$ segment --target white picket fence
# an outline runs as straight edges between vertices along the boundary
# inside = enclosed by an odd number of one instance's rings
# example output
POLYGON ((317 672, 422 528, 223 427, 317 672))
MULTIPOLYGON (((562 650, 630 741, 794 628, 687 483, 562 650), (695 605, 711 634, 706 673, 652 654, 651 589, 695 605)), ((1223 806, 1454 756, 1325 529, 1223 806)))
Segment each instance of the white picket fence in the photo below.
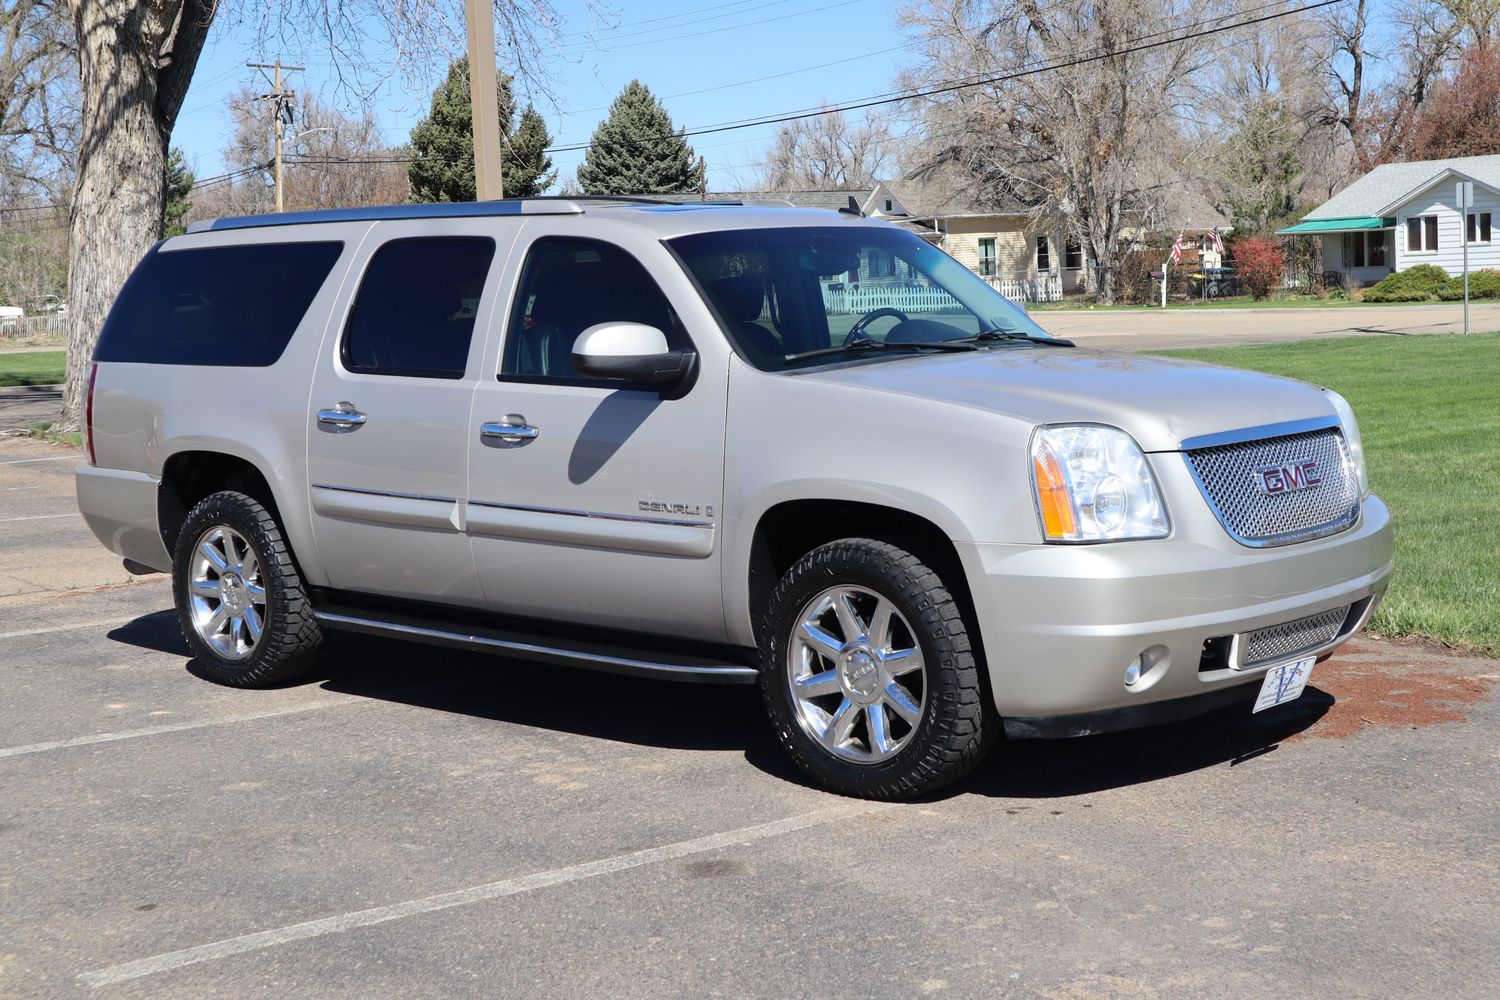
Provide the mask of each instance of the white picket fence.
POLYGON ((43 314, 20 318, 0 318, 0 340, 52 337, 58 338, 66 336, 68 332, 68 316, 64 314, 43 314))
POLYGON ((995 276, 982 277, 984 281, 1007 298, 1019 302, 1052 302, 1061 301, 1063 297, 1061 278, 1054 273, 1032 279, 1020 280, 995 276))
POLYGON ((831 315, 861 315, 878 308, 896 308, 907 314, 952 311, 959 307, 953 297, 942 289, 917 285, 900 285, 867 283, 860 285, 823 285, 823 296, 826 310, 831 315))
MULTIPOLYGON (((841 283, 825 284, 822 289, 825 306, 829 315, 861 315, 874 309, 894 308, 908 314, 955 312, 963 309, 951 295, 942 289, 923 285, 904 285, 869 282, 857 285, 841 283)), ((994 277, 982 278, 992 287, 1011 300, 1019 302, 1052 302, 1062 300, 1061 280, 1057 275, 1045 275, 1033 280, 1018 280, 994 277)))

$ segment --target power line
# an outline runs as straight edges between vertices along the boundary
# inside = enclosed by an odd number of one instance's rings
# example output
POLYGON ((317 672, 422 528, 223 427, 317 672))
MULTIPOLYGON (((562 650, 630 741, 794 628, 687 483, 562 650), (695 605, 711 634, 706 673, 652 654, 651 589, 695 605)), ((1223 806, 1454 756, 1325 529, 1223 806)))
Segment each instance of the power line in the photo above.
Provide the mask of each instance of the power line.
MULTIPOLYGON (((669 31, 697 24, 735 17, 792 2, 792 0, 771 0, 750 6, 742 5, 751 0, 742 0, 741 4, 732 4, 726 6, 740 6, 739 10, 725 10, 725 5, 695 10, 620 26, 565 33, 564 37, 583 36, 591 42, 597 41, 596 35, 608 32, 611 36, 605 44, 616 39, 639 37, 661 31, 669 31), (630 31, 624 34, 613 34, 624 29, 704 12, 710 10, 719 11, 708 16, 639 31, 630 31)), ((573 45, 587 45, 587 42, 564 43, 564 48, 573 45)))
MULTIPOLYGON (((610 51, 700 37, 706 35, 752 27, 854 5, 864 0, 841 0, 839 2, 803 11, 789 13, 763 19, 696 32, 669 36, 611 46, 601 50, 610 51)), ((592 48, 599 48, 598 45, 576 44, 563 47, 577 50, 560 52, 564 56, 584 54, 592 48)))
MULTIPOLYGON (((1042 59, 1013 65, 1003 74, 985 72, 947 79, 929 86, 934 88, 963 89, 952 85, 963 84, 976 86, 1018 78, 1029 74, 1022 71, 1035 66, 1037 73, 1068 67, 1093 60, 1083 59, 1085 52, 1102 53, 1099 58, 1128 54, 1153 45, 1107 53, 1101 45, 1067 55, 1071 62, 1048 65, 1042 59)), ((775 121, 789 120, 786 116, 811 116, 848 109, 852 110, 913 99, 925 95, 917 92, 923 88, 907 88, 855 100, 863 103, 844 105, 820 105, 782 113, 775 121)), ((1256 12, 1283 6, 1286 0, 1270 0, 1255 7, 1172 26, 1138 36, 1137 43, 1256 12)), ((771 120, 764 116, 710 124, 701 128, 710 129, 743 123, 766 123, 771 120)), ((1067 0, 1056 0, 1037 9, 1038 14, 1063 5, 1067 0)), ((1203 32, 1184 35, 1171 41, 1184 41, 1216 32, 1203 32)), ((1263 18, 1215 29, 1221 31, 1267 19, 1263 18)), ((1285 16, 1299 11, 1287 11, 1277 16, 1285 16)), ((1346 0, 1328 0, 1333 4, 1346 0)), ((695 134, 690 127, 686 134, 695 134)))
MULTIPOLYGON (((1192 22, 1140 36, 1147 39, 1167 34, 1175 36, 1111 51, 1083 50, 1095 54, 1081 54, 1045 65, 1024 64, 1007 72, 946 81, 936 86, 910 89, 820 108, 722 123, 649 137, 618 140, 614 144, 631 145, 726 132, 881 106, 998 83, 1164 47, 1202 37, 1207 37, 1342 3, 1348 0, 1321 0, 1290 10, 1280 11, 1199 31, 1181 32, 1185 29, 1235 16, 1228 15, 1192 22)), ((394 156, 367 158, 298 158, 298 162, 408 163, 416 161, 453 162, 452 158, 394 156)), ((595 142, 551 146, 543 152, 554 153, 588 150, 595 142)), ((1279 1, 1251 8, 1250 12, 1281 6, 1279 1)))
MULTIPOLYGON (((1301 7, 1158 41, 1070 59, 1033 68, 1019 69, 963 82, 948 83, 928 88, 919 88, 841 104, 779 115, 738 121, 667 133, 644 139, 621 139, 622 145, 717 133, 751 127, 784 123, 823 115, 864 109, 944 94, 1087 64, 1176 44, 1343 3, 1348 0, 1321 0, 1301 7)), ((571 152, 590 149, 595 143, 586 142, 548 148, 547 153, 571 152)), ((1167 32, 1155 32, 1141 37, 1147 38, 1167 32)), ((1216 18, 1197 23, 1208 23, 1216 18)))
MULTIPOLYGON (((562 37, 589 36, 601 31, 612 31, 652 24, 709 11, 723 11, 729 7, 741 7, 755 0, 733 0, 733 2, 688 10, 669 15, 616 25, 589 29, 582 29, 562 33, 562 37)), ((743 13, 747 11, 737 11, 733 14, 743 13)), ((788 0, 778 0, 778 2, 788 2, 788 0)), ((733 16, 727 13, 722 16, 733 16)))
MULTIPOLYGON (((667 100, 710 93, 777 79, 815 70, 827 68, 893 52, 905 50, 909 46, 899 45, 823 63, 798 68, 764 76, 686 92, 662 95, 662 100, 667 100)), ((578 115, 609 110, 609 106, 600 106, 561 113, 560 117, 572 117, 578 115)))

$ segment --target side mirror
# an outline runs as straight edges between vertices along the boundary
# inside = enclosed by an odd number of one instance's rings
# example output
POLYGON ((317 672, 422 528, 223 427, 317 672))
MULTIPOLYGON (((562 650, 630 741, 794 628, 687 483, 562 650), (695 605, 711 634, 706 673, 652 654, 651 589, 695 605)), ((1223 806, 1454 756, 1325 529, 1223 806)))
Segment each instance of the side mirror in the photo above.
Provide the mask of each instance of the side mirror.
POLYGON ((691 372, 696 356, 694 351, 670 350, 664 333, 655 327, 629 322, 605 322, 585 329, 578 337, 573 348, 572 361, 575 373, 585 377, 668 385, 680 382, 691 372))

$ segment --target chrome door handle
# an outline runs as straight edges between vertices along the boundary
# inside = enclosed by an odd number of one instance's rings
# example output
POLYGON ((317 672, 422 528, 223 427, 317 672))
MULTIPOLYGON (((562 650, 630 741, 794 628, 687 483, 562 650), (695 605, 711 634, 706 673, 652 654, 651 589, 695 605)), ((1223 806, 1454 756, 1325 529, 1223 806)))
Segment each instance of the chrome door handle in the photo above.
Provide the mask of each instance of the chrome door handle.
POLYGON ((363 425, 367 418, 365 414, 357 410, 352 402, 342 401, 332 408, 317 410, 317 419, 321 423, 341 428, 354 428, 363 425))
POLYGON ((539 429, 528 425, 525 416, 518 414, 510 414, 498 422, 486 422, 481 424, 481 435, 486 438, 493 438, 508 443, 519 443, 535 439, 539 436, 539 429))

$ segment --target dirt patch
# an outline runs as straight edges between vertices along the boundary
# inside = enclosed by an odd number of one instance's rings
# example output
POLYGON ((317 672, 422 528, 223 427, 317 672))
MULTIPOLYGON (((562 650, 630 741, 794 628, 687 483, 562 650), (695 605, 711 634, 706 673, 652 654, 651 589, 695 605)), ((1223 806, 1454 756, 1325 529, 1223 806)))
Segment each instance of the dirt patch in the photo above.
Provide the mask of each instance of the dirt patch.
POLYGON ((1310 683, 1335 698, 1335 703, 1317 723, 1295 738, 1344 739, 1370 728, 1418 728, 1467 720, 1469 707, 1486 697, 1500 682, 1500 661, 1446 654, 1412 644, 1397 645, 1388 641, 1364 639, 1348 644, 1335 657, 1316 666, 1310 683))

